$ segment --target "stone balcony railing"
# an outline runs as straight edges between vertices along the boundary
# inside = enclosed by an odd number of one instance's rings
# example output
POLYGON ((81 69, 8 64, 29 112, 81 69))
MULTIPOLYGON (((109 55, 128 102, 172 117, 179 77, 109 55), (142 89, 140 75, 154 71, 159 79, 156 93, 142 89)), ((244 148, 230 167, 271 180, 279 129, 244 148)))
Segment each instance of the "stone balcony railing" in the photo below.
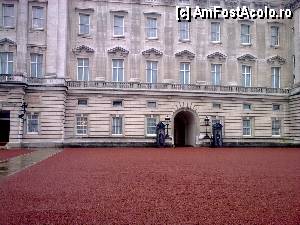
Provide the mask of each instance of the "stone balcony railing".
POLYGON ((27 77, 21 74, 7 75, 8 74, 0 75, 0 83, 23 83, 30 86, 42 85, 49 86, 53 85, 56 86, 66 86, 70 89, 121 89, 144 90, 161 90, 184 91, 202 92, 229 93, 241 93, 274 94, 290 94, 291 90, 287 88, 279 88, 257 87, 226 86, 222 86, 199 84, 186 84, 164 83, 155 83, 125 82, 117 82, 95 81, 67 81, 62 78, 41 78, 27 77))

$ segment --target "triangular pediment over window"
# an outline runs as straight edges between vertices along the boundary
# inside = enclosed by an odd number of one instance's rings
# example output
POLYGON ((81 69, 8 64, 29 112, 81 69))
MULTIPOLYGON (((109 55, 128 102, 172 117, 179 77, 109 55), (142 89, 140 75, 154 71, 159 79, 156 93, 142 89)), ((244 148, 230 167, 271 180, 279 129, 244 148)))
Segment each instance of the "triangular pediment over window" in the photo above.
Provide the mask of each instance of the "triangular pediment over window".
POLYGON ((286 63, 286 59, 284 59, 284 58, 277 55, 272 57, 271 57, 267 59, 267 62, 271 64, 273 64, 277 63, 281 65, 286 63))
POLYGON ((17 43, 7 38, 4 38, 0 40, 0 45, 4 45, 5 44, 13 46, 17 45, 15 44, 17 43))
POLYGON ((187 50, 182 50, 184 51, 181 51, 175 54, 175 56, 180 57, 187 57, 189 59, 193 59, 195 56, 195 54, 187 50))
POLYGON ((151 48, 142 52, 142 55, 146 56, 150 56, 151 54, 155 56, 161 56, 164 54, 162 52, 154 48, 151 48))
POLYGON ((243 55, 237 58, 239 61, 256 61, 256 57, 250 54, 246 54, 244 55, 243 55))
POLYGON ((208 55, 207 58, 213 60, 224 60, 228 57, 226 55, 219 52, 215 52, 213 53, 208 55))
POLYGON ((73 51, 75 54, 84 53, 82 52, 89 53, 94 53, 94 49, 91 48, 85 45, 80 45, 82 46, 79 46, 73 49, 73 51))
POLYGON ((118 46, 116 47, 115 47, 111 49, 108 50, 108 53, 113 54, 118 54, 118 53, 123 56, 127 56, 129 53, 129 51, 119 46, 118 46))

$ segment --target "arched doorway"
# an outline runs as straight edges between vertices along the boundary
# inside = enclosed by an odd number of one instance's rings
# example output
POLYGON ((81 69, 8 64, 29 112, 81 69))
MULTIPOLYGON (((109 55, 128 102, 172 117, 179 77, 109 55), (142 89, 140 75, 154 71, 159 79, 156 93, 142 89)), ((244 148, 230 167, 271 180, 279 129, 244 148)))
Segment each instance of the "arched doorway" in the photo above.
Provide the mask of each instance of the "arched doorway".
POLYGON ((195 113, 189 110, 182 110, 177 113, 174 118, 174 142, 175 146, 195 146, 196 142, 196 137, 198 124, 195 113))

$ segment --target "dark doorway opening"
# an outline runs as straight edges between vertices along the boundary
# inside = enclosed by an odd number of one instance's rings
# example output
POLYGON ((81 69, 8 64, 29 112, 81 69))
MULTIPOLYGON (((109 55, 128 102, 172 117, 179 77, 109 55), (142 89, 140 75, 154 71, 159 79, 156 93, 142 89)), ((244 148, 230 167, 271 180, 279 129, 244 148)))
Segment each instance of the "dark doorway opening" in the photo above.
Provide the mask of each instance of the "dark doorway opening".
POLYGON ((195 117, 193 113, 189 111, 179 111, 174 118, 174 142, 175 146, 179 147, 186 146, 195 146, 195 141, 196 127, 197 125, 195 117))
POLYGON ((0 146, 6 145, 9 141, 10 125, 10 112, 8 111, 0 111, 0 146))

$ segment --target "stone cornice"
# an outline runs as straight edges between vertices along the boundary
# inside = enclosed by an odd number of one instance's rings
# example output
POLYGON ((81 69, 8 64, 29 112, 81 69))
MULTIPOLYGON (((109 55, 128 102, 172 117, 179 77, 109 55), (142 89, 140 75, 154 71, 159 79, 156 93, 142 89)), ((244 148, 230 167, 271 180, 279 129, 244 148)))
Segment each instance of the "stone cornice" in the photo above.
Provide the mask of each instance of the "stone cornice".
POLYGON ((115 47, 111 49, 110 48, 107 52, 111 54, 115 54, 120 53, 121 56, 127 56, 129 53, 129 51, 119 46, 118 46, 116 47, 115 47))
POLYGON ((6 44, 10 46, 16 46, 16 42, 13 41, 7 38, 4 38, 0 40, 0 45, 5 45, 6 44))
POLYGON ((215 52, 213 53, 208 55, 207 58, 210 59, 224 60, 228 57, 226 55, 219 52, 215 52))
POLYGON ((181 51, 175 54, 175 56, 180 57, 185 57, 185 56, 189 59, 191 60, 192 59, 195 57, 195 54, 187 50, 182 50, 184 51, 181 51))
POLYGON ((284 59, 284 58, 277 55, 272 57, 271 57, 267 59, 267 62, 270 64, 274 64, 276 62, 280 65, 282 65, 286 63, 286 59, 284 59))
POLYGON ((146 56, 150 56, 152 54, 156 56, 161 56, 164 54, 162 52, 154 48, 151 48, 142 52, 142 55, 146 56))
POLYGON ((242 61, 248 61, 252 62, 256 61, 256 57, 250 54, 245 54, 237 58, 237 60, 242 61))
POLYGON ((73 49, 73 51, 76 55, 77 54, 84 52, 89 53, 94 53, 94 49, 91 48, 85 45, 80 45, 82 46, 79 46, 73 49))

